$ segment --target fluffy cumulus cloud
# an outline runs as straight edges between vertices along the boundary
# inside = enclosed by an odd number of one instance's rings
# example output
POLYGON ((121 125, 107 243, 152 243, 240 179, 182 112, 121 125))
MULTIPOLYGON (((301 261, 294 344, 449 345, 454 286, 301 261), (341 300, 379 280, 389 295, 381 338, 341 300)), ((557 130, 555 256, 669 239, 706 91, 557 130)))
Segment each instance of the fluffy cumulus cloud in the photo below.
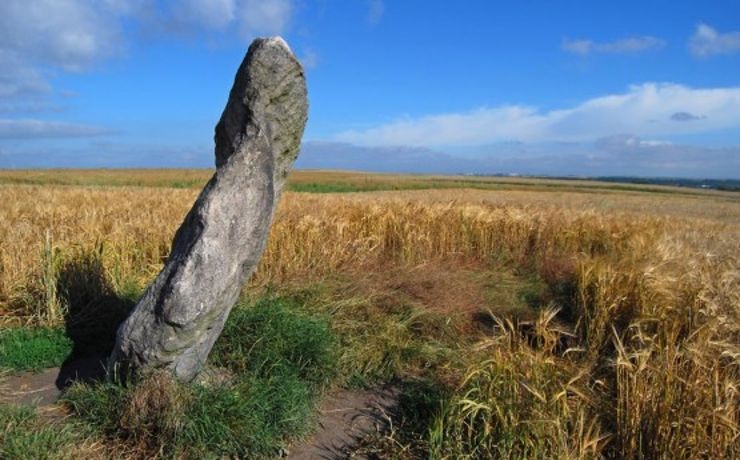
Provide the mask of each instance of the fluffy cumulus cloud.
MULTIPOLYGON (((201 33, 215 32, 238 33, 248 40, 259 34, 282 34, 289 26, 294 9, 292 0, 163 0, 159 2, 148 0, 1 0, 0 5, 0 107, 15 108, 27 106, 42 107, 40 100, 52 93, 51 75, 61 72, 85 72, 107 59, 125 54, 128 38, 123 26, 127 22, 140 25, 146 29, 201 33)), ((0 125, 0 137, 55 137, 97 135, 101 130, 85 126, 30 120, 1 120, 0 125)), ((307 57, 309 62, 316 62, 315 54, 307 57)))
POLYGON ((535 107, 513 105, 481 108, 462 113, 449 113, 401 119, 364 130, 350 130, 338 134, 334 140, 364 145, 395 145, 428 146, 476 145, 509 141, 534 142, 582 142, 619 133, 628 133, 647 138, 678 135, 710 133, 740 126, 740 87, 699 89, 671 83, 647 83, 630 87, 626 92, 593 98, 573 107, 541 112, 535 107))
POLYGON ((0 7, 0 48, 2 52, 33 63, 52 65, 70 71, 81 71, 97 60, 117 54, 122 48, 122 35, 120 26, 111 11, 101 3, 70 0, 4 0, 0 7))
POLYGON ((721 33, 709 25, 701 23, 697 26, 689 42, 689 48, 692 54, 698 57, 705 57, 715 55, 736 53, 740 52, 740 31, 721 33))
POLYGON ((561 47, 565 51, 583 56, 597 53, 614 54, 631 54, 663 48, 666 43, 664 40, 651 36, 638 36, 636 37, 629 37, 610 42, 597 42, 587 39, 579 39, 575 40, 565 39, 562 43, 561 47))
POLYGON ((126 50, 126 37, 123 30, 123 21, 128 20, 157 27, 176 24, 178 28, 199 31, 222 30, 229 27, 240 31, 248 40, 259 34, 280 34, 287 30, 294 10, 292 0, 168 0, 158 3, 142 0, 102 0, 94 2, 86 0, 3 0, 0 4, 0 98, 49 91, 48 73, 50 68, 71 72, 85 71, 102 60, 121 55, 126 50))
POLYGON ((50 69, 74 72, 83 71, 99 60, 120 54, 124 46, 122 30, 111 7, 102 2, 98 3, 72 0, 40 0, 36 1, 14 0, 4 0, 0 5, 0 98, 11 98, 32 96, 49 92, 51 88, 47 75, 50 69))

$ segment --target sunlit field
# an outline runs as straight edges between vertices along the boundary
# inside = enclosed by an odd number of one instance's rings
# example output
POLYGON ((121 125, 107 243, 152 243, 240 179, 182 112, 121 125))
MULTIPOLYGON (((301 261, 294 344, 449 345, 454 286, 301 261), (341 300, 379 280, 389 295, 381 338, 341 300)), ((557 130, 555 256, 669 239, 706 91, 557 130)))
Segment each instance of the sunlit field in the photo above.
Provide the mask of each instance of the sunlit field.
MULTIPOLYGON (((358 453, 386 458, 736 458, 740 451, 740 193, 653 186, 514 178, 405 176, 301 171, 293 173, 277 213, 267 250, 235 310, 232 325, 214 350, 213 363, 235 373, 234 395, 248 382, 274 401, 271 391, 285 391, 285 401, 305 401, 281 425, 219 412, 215 419, 233 417, 218 431, 224 442, 208 442, 197 435, 211 389, 177 384, 161 376, 124 387, 115 383, 73 386, 63 404, 70 417, 53 421, 0 405, 0 456, 31 451, 38 442, 66 457, 190 458, 275 455, 279 447, 311 433, 314 406, 330 388, 366 388, 391 381, 403 391, 391 430, 367 437, 358 453), (312 363, 289 374, 298 380, 266 377, 249 362, 264 341, 264 360, 280 359, 284 350, 271 356, 271 339, 296 330, 325 339, 294 345, 317 353, 300 359, 312 363), (271 314, 277 315, 273 329, 253 328, 271 314), (172 425, 170 417, 189 417, 194 425, 172 425), (248 423, 269 434, 253 440, 248 423)), ((26 367, 9 365, 9 330, 57 331, 62 339, 78 326, 109 335, 167 258, 171 239, 211 172, 206 170, 0 171, 0 324, 0 372, 18 372, 26 367)), ((110 346, 104 339, 90 346, 110 346)))

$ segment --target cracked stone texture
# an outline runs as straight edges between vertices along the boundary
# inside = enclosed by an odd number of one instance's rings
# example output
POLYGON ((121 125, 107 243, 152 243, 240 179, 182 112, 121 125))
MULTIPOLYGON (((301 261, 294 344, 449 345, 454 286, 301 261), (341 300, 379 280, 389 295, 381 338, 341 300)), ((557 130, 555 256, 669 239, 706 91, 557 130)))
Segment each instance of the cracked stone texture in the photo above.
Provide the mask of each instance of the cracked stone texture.
POLYGON ((125 374, 156 368, 170 368, 180 380, 191 381, 202 368, 243 286, 255 268, 265 248, 274 212, 287 175, 297 156, 307 117, 307 94, 303 68, 282 38, 255 39, 239 68, 226 106, 215 131, 216 172, 201 193, 175 235, 167 263, 117 332, 117 340, 109 361, 109 369, 125 374))

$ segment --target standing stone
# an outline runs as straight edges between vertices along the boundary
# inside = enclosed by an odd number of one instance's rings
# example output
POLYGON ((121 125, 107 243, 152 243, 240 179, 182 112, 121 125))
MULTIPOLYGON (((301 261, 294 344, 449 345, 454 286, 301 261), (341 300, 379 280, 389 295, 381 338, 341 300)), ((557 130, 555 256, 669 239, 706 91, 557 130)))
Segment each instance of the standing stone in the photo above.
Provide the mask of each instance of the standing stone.
POLYGON ((289 170, 297 156, 307 116, 307 96, 303 69, 282 38, 255 39, 238 71, 227 104, 215 131, 216 172, 201 193, 175 235, 167 263, 117 332, 117 340, 108 365, 115 372, 135 373, 145 369, 168 368, 181 380, 190 382, 200 371, 245 283, 254 270, 265 248, 275 208, 289 170))

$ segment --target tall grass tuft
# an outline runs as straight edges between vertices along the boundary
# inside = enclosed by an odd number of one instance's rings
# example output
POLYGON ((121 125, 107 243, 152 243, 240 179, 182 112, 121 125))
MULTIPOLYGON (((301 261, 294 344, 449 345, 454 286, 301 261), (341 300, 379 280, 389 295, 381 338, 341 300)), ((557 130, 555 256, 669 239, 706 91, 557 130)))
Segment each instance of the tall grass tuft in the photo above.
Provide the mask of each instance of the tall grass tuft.
POLYGON ((479 345, 478 352, 465 372, 461 383, 450 398, 445 401, 440 414, 432 422, 429 435, 431 458, 465 458, 485 459, 496 458, 599 458, 610 436, 603 432, 596 409, 596 392, 591 388, 586 375, 570 362, 552 355, 552 338, 559 335, 558 331, 550 329, 547 324, 552 317, 552 311, 544 311, 538 323, 539 347, 533 348, 512 322, 497 319, 497 337, 479 345))

